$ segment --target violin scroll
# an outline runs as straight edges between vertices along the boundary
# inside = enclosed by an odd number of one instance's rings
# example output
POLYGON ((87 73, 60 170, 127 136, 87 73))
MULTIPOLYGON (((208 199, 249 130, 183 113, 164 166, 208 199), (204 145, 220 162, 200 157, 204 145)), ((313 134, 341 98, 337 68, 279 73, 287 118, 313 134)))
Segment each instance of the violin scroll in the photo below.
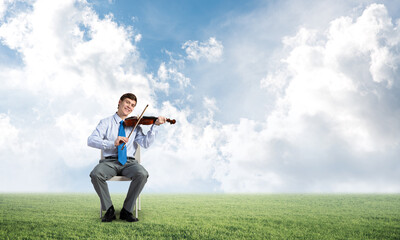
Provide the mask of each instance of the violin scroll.
POLYGON ((171 124, 175 124, 176 122, 175 118, 174 120, 173 118, 172 120, 168 118, 165 120, 171 124))

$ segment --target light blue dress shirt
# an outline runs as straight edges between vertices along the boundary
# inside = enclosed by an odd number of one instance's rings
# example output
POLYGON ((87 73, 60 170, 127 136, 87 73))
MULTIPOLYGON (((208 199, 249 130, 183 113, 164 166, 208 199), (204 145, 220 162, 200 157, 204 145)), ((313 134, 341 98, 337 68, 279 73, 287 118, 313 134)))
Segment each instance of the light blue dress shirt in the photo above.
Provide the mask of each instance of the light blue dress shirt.
MULTIPOLYGON (((114 115, 104 119, 102 119, 93 132, 88 138, 87 142, 88 146, 95 148, 102 149, 104 157, 113 156, 118 156, 117 147, 113 144, 118 136, 119 126, 122 119, 115 113, 114 115)), ((127 157, 134 157, 138 144, 144 148, 148 148, 154 141, 155 137, 157 133, 156 125, 153 124, 150 128, 146 135, 143 133, 142 129, 139 124, 134 131, 129 139, 128 143, 126 144, 127 150, 127 157)), ((133 127, 125 127, 126 136, 129 136, 130 132, 132 131, 133 127)))

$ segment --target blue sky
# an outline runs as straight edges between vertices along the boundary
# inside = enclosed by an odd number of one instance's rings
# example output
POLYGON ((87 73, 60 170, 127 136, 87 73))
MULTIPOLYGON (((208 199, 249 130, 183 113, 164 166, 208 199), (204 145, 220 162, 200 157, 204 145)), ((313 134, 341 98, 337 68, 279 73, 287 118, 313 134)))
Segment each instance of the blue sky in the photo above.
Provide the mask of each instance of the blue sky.
MULTIPOLYGON (((150 105, 148 115, 163 115, 177 119, 178 125, 160 127, 157 141, 148 149, 143 150, 144 165, 151 174, 145 192, 400 192, 400 165, 398 161, 400 145, 399 53, 400 39, 399 24, 400 4, 396 1, 314 1, 310 0, 260 1, 79 1, 72 0, 58 1, 43 0, 31 1, 5 0, 0 2, 0 130, 1 192, 94 192, 88 175, 98 161, 99 151, 88 147, 85 142, 100 120, 114 113, 118 99, 124 92, 134 92, 138 97, 138 105, 133 114, 139 114, 146 104, 150 105), (18 176, 18 181, 8 182, 13 176, 18 176)), ((111 191, 125 192, 127 185, 112 185, 111 191)))

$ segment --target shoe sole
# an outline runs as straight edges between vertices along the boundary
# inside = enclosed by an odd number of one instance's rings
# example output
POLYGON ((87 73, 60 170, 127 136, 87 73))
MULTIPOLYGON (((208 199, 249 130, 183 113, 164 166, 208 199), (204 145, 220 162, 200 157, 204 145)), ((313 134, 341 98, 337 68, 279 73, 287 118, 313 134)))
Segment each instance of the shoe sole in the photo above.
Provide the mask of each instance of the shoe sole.
POLYGON ((126 220, 128 222, 136 222, 140 220, 137 218, 133 218, 133 220, 131 220, 131 221, 124 217, 121 218, 120 216, 121 221, 122 220, 126 220))
POLYGON ((115 215, 111 218, 113 219, 108 219, 102 218, 102 222, 112 222, 112 220, 116 220, 116 216, 115 215))

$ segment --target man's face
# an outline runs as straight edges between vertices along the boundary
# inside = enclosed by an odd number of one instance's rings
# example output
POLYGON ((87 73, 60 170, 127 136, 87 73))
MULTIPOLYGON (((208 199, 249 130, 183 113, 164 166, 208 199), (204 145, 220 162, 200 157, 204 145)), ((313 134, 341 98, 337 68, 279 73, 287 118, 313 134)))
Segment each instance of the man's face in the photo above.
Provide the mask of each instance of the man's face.
POLYGON ((120 99, 119 103, 118 112, 121 116, 125 116, 125 117, 129 115, 133 110, 136 105, 136 101, 133 100, 128 98, 125 98, 122 102, 120 99))

